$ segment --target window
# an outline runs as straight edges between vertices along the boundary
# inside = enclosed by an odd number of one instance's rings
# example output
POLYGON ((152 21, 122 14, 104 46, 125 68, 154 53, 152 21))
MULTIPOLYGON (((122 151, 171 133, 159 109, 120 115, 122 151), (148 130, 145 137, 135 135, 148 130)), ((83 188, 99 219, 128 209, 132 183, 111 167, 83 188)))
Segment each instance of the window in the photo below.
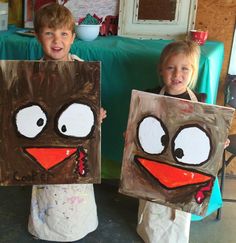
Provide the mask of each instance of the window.
POLYGON ((189 30, 194 28, 194 24, 196 11, 197 0, 129 0, 120 0, 119 26, 118 35, 138 38, 171 39, 178 39, 182 38, 188 34, 189 30))

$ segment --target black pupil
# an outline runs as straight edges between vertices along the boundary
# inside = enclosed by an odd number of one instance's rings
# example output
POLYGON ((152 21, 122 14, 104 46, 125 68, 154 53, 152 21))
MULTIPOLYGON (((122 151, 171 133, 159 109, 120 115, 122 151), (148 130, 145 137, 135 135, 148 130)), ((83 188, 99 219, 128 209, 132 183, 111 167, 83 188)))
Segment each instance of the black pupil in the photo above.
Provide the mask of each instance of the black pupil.
POLYGON ((175 150, 175 155, 176 157, 181 159, 184 155, 184 153, 182 149, 179 148, 175 150))
POLYGON ((168 140, 169 140, 167 135, 163 135, 161 138, 161 142, 163 146, 169 145, 168 144, 168 140))
POLYGON ((62 133, 63 132, 66 132, 67 130, 65 125, 64 124, 61 128, 62 133))
POLYGON ((37 126, 39 126, 39 127, 43 125, 44 124, 44 120, 41 118, 39 118, 37 122, 37 126))

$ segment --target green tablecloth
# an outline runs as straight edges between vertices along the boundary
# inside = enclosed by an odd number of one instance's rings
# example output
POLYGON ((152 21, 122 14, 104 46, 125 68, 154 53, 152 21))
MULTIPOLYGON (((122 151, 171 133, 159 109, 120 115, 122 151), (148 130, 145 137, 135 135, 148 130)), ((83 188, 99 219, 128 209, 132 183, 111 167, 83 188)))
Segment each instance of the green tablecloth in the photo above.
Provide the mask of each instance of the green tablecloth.
MULTIPOLYGON (((102 178, 119 178, 120 169, 124 144, 123 133, 126 129, 129 107, 131 91, 133 89, 143 90, 157 86, 160 79, 157 75, 157 65, 160 54, 165 45, 171 40, 140 40, 114 36, 108 37, 99 37, 95 40, 91 42, 86 42, 76 39, 71 49, 71 53, 78 55, 84 60, 93 61, 100 60, 102 63, 102 80, 101 84, 102 92, 102 106, 107 110, 108 116, 104 121, 102 125, 102 178)), ((201 55, 199 75, 196 91, 207 93, 207 103, 216 103, 219 80, 224 54, 224 45, 220 42, 207 41, 205 45, 201 47, 201 55)), ((15 29, 4 32, 0 32, 0 59, 17 60, 23 60, 25 59, 36 60, 42 57, 42 50, 36 38, 23 36, 16 34, 15 29)))

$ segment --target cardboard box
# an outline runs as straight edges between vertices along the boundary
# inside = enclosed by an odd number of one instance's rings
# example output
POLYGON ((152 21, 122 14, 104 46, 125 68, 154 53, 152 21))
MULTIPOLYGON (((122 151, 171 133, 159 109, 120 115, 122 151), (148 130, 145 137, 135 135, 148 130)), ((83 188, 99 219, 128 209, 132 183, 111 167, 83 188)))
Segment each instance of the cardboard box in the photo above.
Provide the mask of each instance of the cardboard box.
POLYGON ((8 29, 8 3, 0 3, 0 31, 3 31, 8 29))

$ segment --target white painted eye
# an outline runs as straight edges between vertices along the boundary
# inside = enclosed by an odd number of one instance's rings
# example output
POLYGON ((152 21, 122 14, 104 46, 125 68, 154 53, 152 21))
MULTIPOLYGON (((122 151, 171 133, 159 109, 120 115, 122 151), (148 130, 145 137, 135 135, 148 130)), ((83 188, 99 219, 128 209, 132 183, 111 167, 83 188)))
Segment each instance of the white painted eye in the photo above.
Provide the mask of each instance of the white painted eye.
POLYGON ((47 122, 47 118, 45 113, 41 108, 40 106, 36 105, 30 105, 30 106, 22 108, 17 112, 15 117, 17 130, 20 134, 28 138, 34 138, 41 133, 47 122))
POLYGON ((66 136, 81 138, 88 136, 94 126, 95 118, 94 119, 94 114, 90 107, 87 105, 78 103, 74 103, 70 105, 59 115, 57 126, 60 133, 66 136))
POLYGON ((190 125, 192 126, 187 126, 180 128, 173 139, 172 146, 173 157, 174 157, 176 161, 182 163, 192 165, 198 165, 204 163, 205 161, 206 163, 209 158, 211 150, 211 141, 209 136, 205 130, 199 126, 197 125, 190 125))
POLYGON ((141 147, 146 153, 153 154, 159 154, 163 153, 166 148, 167 148, 169 140, 169 138, 167 130, 164 125, 160 120, 155 117, 151 116, 148 116, 141 121, 138 127, 138 140, 141 147))

